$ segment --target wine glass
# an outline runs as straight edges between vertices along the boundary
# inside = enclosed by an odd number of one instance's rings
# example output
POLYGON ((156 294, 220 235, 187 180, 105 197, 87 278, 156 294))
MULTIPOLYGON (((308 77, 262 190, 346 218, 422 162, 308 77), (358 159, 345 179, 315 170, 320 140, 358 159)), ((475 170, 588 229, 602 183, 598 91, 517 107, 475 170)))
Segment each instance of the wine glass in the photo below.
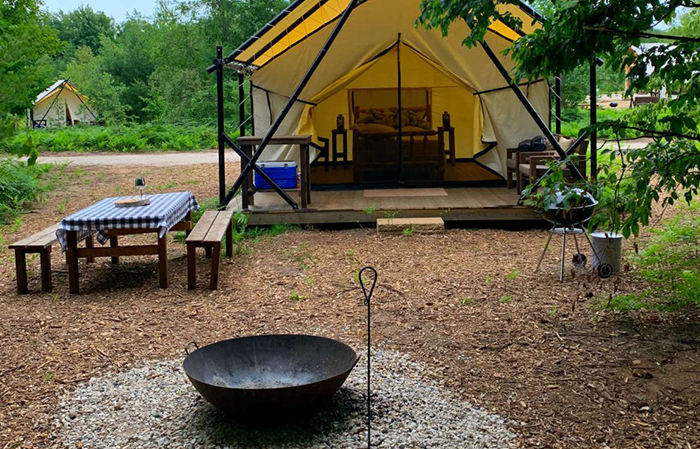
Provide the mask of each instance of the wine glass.
POLYGON ((139 188, 140 195, 140 199, 143 199, 143 192, 146 186, 146 181, 144 177, 137 177, 135 181, 135 186, 138 190, 139 188))

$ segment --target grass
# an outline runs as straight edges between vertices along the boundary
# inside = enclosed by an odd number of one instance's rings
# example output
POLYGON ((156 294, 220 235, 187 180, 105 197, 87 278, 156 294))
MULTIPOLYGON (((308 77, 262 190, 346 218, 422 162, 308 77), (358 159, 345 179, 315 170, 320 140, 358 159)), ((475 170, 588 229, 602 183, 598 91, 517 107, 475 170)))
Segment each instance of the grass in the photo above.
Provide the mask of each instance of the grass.
POLYGON ((464 297, 459 300, 460 304, 465 305, 470 305, 473 303, 473 299, 471 297, 467 296, 465 297, 464 297))
POLYGON ((674 217, 664 221, 660 227, 653 229, 651 237, 641 243, 638 253, 630 256, 631 261, 637 269, 637 273, 650 283, 650 287, 638 293, 614 296, 609 296, 606 301, 602 299, 597 300, 597 306, 624 311, 647 309, 670 311, 685 307, 700 307, 700 202, 696 202, 689 206, 682 206, 680 212, 674 217))
POLYGON ((295 290, 293 290, 290 295, 290 299, 294 301, 304 301, 306 298, 306 296, 302 294, 301 294, 295 290))
POLYGON ((215 148, 217 143, 215 126, 184 124, 154 124, 111 126, 106 127, 98 126, 80 126, 61 128, 39 129, 27 129, 20 132, 11 139, 2 150, 9 152, 20 148, 31 137, 41 152, 61 152, 72 151, 79 152, 102 151, 133 152, 143 150, 166 150, 189 151, 193 150, 215 148))
POLYGON ((499 298, 499 302, 503 304, 506 304, 511 302, 512 300, 512 296, 508 295, 503 295, 499 298))
POLYGON ((37 200, 42 192, 50 189, 55 178, 46 175, 52 168, 48 165, 35 165, 29 166, 24 162, 10 158, 0 161, 0 224, 8 224, 13 223, 17 216, 37 200))
MULTIPOLYGON (((566 136, 578 136, 581 129, 589 127, 590 113, 589 109, 577 108, 568 108, 562 111, 562 134, 566 136)), ((625 109, 598 109, 597 114, 597 118, 598 122, 619 119, 625 116, 629 110, 625 109)), ((615 137, 606 129, 601 129, 598 133, 598 137, 604 139, 612 139, 615 137)))

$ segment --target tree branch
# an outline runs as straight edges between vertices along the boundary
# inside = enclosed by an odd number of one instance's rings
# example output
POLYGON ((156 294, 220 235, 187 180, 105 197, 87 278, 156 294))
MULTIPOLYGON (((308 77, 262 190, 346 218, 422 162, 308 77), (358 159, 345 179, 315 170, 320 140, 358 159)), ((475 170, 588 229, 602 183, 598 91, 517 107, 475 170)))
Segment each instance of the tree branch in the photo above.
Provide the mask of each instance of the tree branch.
POLYGON ((700 38, 672 35, 667 35, 658 33, 640 32, 642 31, 637 32, 601 27, 583 26, 584 30, 591 31, 603 32, 638 38, 657 38, 682 42, 687 42, 700 43, 700 38))
POLYGON ((700 141, 700 135, 690 135, 678 133, 667 131, 663 131, 649 130, 637 127, 631 126, 622 126, 619 128, 632 130, 648 134, 651 136, 667 136, 698 141, 700 141))

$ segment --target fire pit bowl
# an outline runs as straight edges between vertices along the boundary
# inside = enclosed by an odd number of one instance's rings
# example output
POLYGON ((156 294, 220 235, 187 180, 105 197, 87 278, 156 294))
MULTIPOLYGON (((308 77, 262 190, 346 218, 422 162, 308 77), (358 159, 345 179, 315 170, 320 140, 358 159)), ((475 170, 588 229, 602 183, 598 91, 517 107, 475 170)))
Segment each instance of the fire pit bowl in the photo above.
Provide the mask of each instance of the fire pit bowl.
POLYGON ((580 204, 576 206, 565 208, 563 204, 564 195, 560 192, 557 193, 557 202, 543 212, 543 218, 556 226, 569 228, 575 226, 581 226, 590 220, 598 203, 592 195, 579 189, 574 189, 575 192, 580 195, 580 204))
POLYGON ((183 363, 183 368, 192 384, 205 399, 217 408, 227 413, 245 417, 295 414, 312 408, 330 397, 339 390, 360 358, 349 345, 328 338, 305 335, 260 335, 227 340, 208 345, 188 354, 183 363))

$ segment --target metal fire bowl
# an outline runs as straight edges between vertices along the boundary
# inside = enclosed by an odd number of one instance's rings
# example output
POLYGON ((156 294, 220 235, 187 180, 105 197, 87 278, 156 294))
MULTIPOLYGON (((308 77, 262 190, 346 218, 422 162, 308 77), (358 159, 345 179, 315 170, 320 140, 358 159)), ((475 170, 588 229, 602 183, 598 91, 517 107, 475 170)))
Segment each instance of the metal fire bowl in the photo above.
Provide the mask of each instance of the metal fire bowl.
POLYGON ((592 218, 597 203, 584 206, 571 208, 570 210, 564 210, 560 208, 551 207, 543 212, 543 218, 558 227, 567 227, 583 225, 592 218))
POLYGON ((346 344, 328 338, 305 335, 262 335, 238 338, 219 342, 197 349, 185 358, 183 366, 188 378, 200 394, 210 403, 226 413, 248 417, 264 415, 291 414, 310 409, 329 398, 338 391, 359 359, 355 351, 346 344))

